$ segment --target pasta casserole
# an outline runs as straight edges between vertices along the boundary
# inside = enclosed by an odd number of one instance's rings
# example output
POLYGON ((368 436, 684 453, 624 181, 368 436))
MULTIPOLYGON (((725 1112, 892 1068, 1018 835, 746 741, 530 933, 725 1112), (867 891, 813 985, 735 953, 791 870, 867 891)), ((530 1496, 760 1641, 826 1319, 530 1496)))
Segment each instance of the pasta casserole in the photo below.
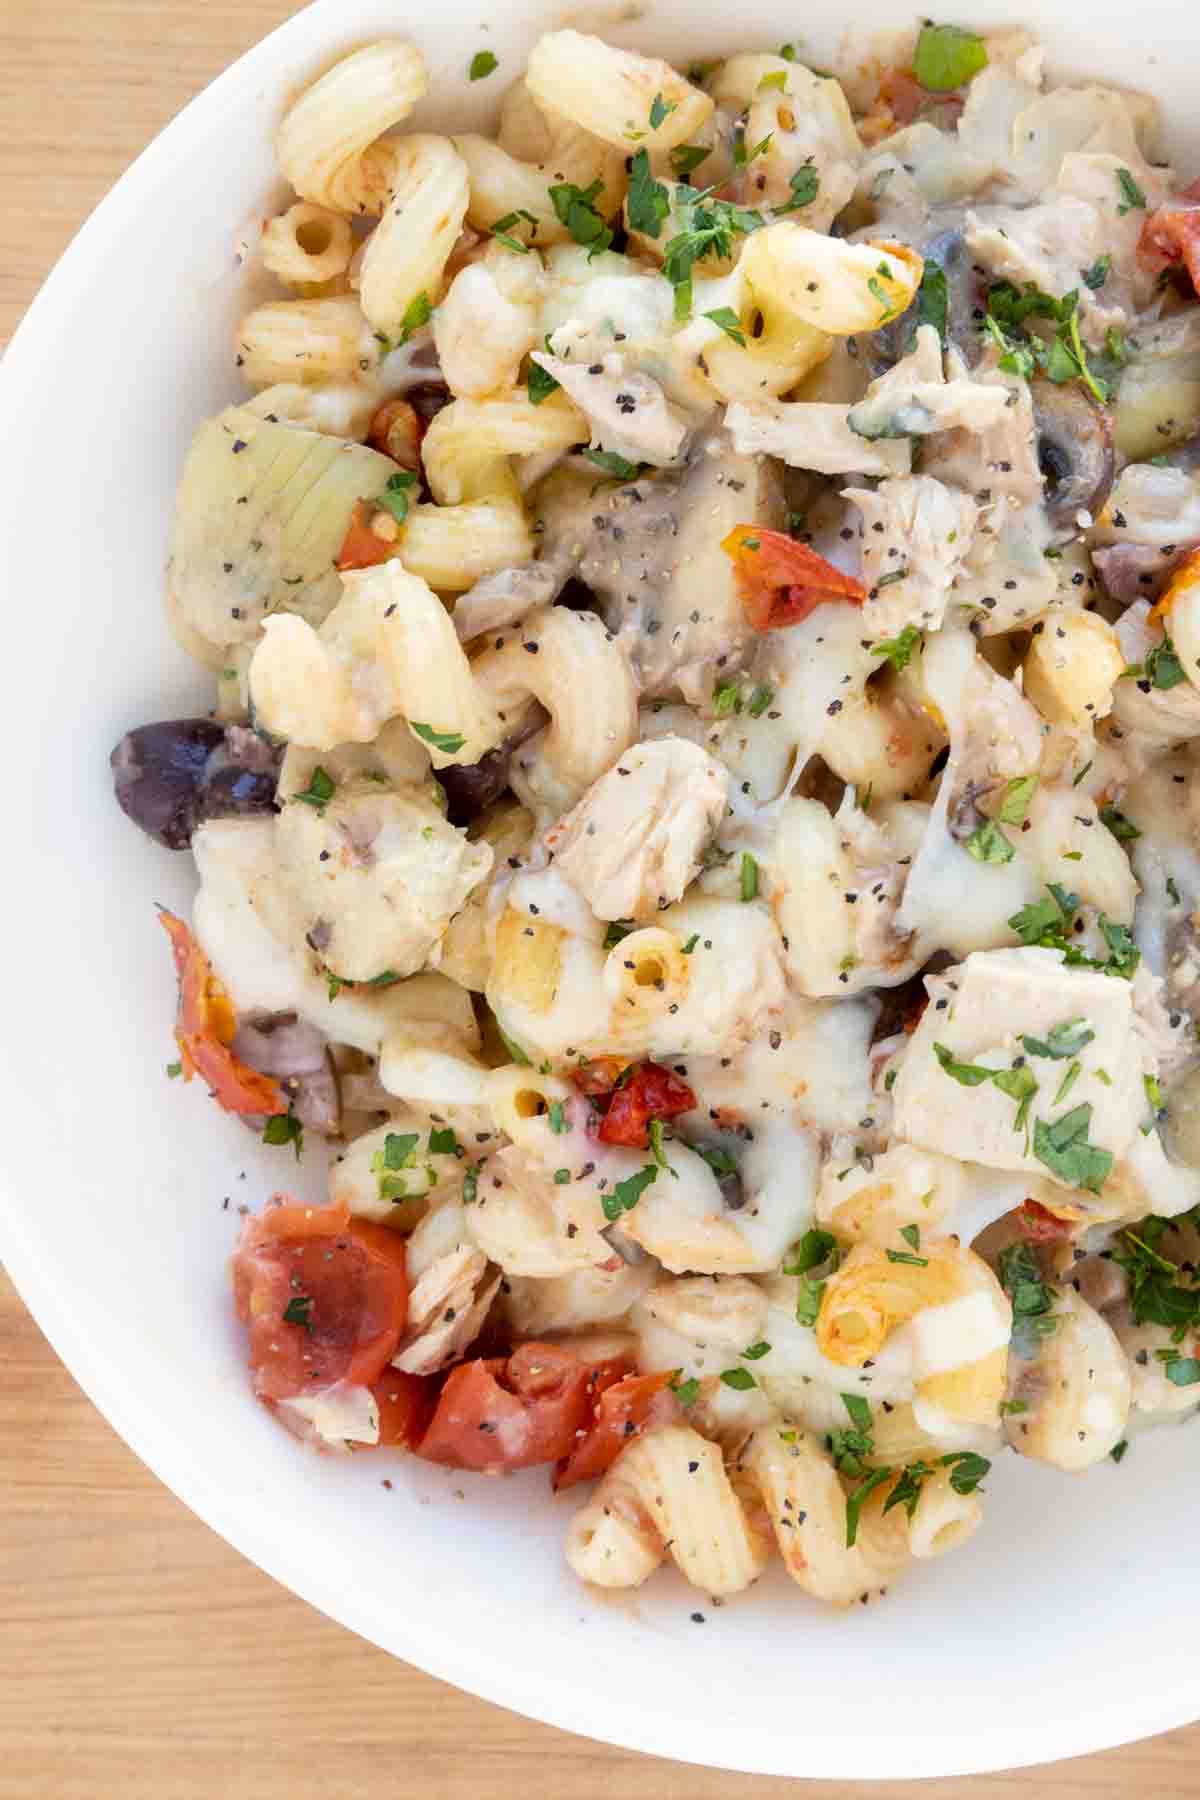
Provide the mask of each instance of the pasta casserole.
POLYGON ((216 684, 210 713, 131 729, 111 757, 119 804, 161 846, 191 850, 200 882, 190 920, 163 911, 180 990, 171 1075, 199 1080, 283 1159, 329 1155, 325 1205, 278 1195, 244 1220, 231 1271, 256 1395, 300 1441, 330 1453, 384 1448, 487 1476, 543 1465, 575 1496, 565 1555, 586 1583, 632 1588, 668 1561, 710 1596, 739 1593, 776 1557, 800 1589, 837 1608, 866 1601, 980 1527, 988 1468, 1003 1447, 1072 1474, 1123 1456, 1140 1427, 1193 1414, 1200 1396, 1200 781, 1200 189, 1162 161, 1152 100, 1088 82, 1048 88, 1034 39, 925 23, 892 67, 834 77, 785 45, 685 69, 565 28, 539 38, 522 73, 479 49, 468 74, 503 89, 493 135, 409 128, 430 81, 416 46, 388 37, 347 53, 288 105, 275 144, 293 203, 263 223, 252 256, 277 293, 242 318, 233 355, 243 396, 197 428, 180 479, 165 597, 173 633, 216 684))

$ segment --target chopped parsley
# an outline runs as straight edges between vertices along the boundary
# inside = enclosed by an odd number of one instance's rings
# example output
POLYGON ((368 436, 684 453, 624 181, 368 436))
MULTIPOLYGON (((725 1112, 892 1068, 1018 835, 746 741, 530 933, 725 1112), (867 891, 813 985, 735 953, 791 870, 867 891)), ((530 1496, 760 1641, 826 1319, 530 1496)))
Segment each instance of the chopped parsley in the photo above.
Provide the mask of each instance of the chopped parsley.
POLYGON ((1141 678, 1149 681, 1154 688, 1165 691, 1173 688, 1186 678, 1185 671, 1169 636, 1165 634, 1163 639, 1150 650, 1143 664, 1130 664, 1122 673, 1122 678, 1141 678))
POLYGON ((321 766, 317 765, 313 770, 307 788, 293 796, 294 800, 310 805, 322 812, 333 796, 336 790, 334 781, 321 766))
POLYGON ((493 223, 489 228, 490 234, 506 245, 510 249, 522 254, 528 254, 530 250, 529 245, 510 235, 512 231, 521 221, 525 221, 533 228, 532 235, 536 235, 538 224, 536 216, 525 209, 521 208, 507 214, 493 223))
POLYGON ((1101 820, 1118 841, 1131 841, 1141 836, 1139 828, 1111 803, 1101 808, 1100 815, 1101 820))
POLYGON ((1097 259, 1095 263, 1082 273, 1082 279, 1089 290, 1096 291, 1103 287, 1110 273, 1112 260, 1111 254, 1106 253, 1097 259))
POLYGON ((988 55, 985 41, 976 34, 953 25, 938 25, 927 21, 919 34, 913 61, 913 73, 920 86, 937 93, 951 92, 966 84, 988 64, 988 55))
POLYGON ((1052 1124, 1040 1119, 1034 1123, 1033 1152, 1036 1158, 1068 1185, 1099 1193, 1112 1168, 1114 1159, 1112 1153, 1088 1142, 1088 1134, 1094 1108, 1085 1101, 1052 1124))
POLYGON ((712 145, 680 145, 672 148, 669 155, 672 167, 679 176, 685 177, 691 173, 712 154, 712 145))
POLYGON ((774 698, 774 690, 767 686, 759 685, 753 689, 747 705, 747 710, 751 717, 759 718, 767 709, 774 698))
POLYGON ((603 941, 602 948, 606 951, 610 951, 621 943, 635 928, 632 921, 619 920, 608 923, 603 941))
POLYGON ((166 1073, 169 1079, 173 1080, 181 1076, 182 1072, 182 1061, 176 1061, 166 1065, 166 1073))
POLYGON ((1147 206, 1146 196, 1128 169, 1122 166, 1117 172, 1116 179, 1121 198, 1118 208, 1118 215, 1123 216, 1135 209, 1145 210, 1147 206))
POLYGON ((288 1113, 271 1116, 266 1121, 262 1136, 262 1142, 272 1145, 292 1144, 297 1161, 301 1158, 303 1147, 303 1127, 289 1105, 288 1113))
POLYGON ((681 947, 681 954, 686 955, 692 955, 699 940, 699 933, 693 933, 681 947))
POLYGON ((428 1149, 431 1154, 445 1154, 458 1155, 460 1147, 455 1132, 452 1128, 440 1128, 431 1131, 429 1136, 428 1149))
POLYGON ((649 115, 649 122, 652 130, 658 129, 668 116, 677 109, 677 103, 672 101, 666 101, 660 91, 655 96, 651 104, 649 115))
POLYGON ((736 1391, 746 1391, 757 1386, 756 1380, 751 1372, 742 1368, 735 1367, 721 1372, 720 1379, 723 1384, 736 1391))
POLYGON ((1129 1447, 1128 1440, 1122 1439, 1113 1447, 1109 1454, 1114 1463, 1119 1464, 1123 1459, 1129 1447))
POLYGON ((950 1484, 954 1491, 961 1495, 968 1495, 974 1492, 990 1470, 990 1460, 976 1453, 968 1451, 959 1451, 938 1458, 941 1466, 951 1469, 950 1484))
POLYGON ((759 867, 756 859, 750 852, 742 852, 740 866, 740 898, 743 903, 752 901, 759 895, 759 867))
POLYGON ((548 1121, 551 1132, 556 1135, 565 1134, 569 1128, 565 1115, 563 1104, 560 1100, 554 1100, 548 1110, 548 1121))
POLYGON ((937 329, 943 349, 948 345, 948 326, 949 308, 948 285, 944 269, 935 261, 927 259, 916 297, 916 325, 913 336, 915 341, 916 329, 930 324, 937 329))
POLYGON ((588 248, 590 260, 610 247, 613 241, 613 234, 594 204, 603 187, 601 178, 597 177, 585 190, 571 183, 558 183, 549 187, 548 194, 557 216, 576 242, 588 248))
POLYGON ((1041 1058, 1064 1060, 1074 1057, 1095 1038, 1095 1034, 1083 1018, 1079 1017, 1058 1024, 1049 1031, 1044 1040, 1025 1034, 1020 1041, 1027 1054, 1041 1058))
POLYGON ((713 689, 713 708, 717 717, 725 717, 742 710, 742 703, 737 682, 721 681, 713 689))
POLYGON ((419 1133, 400 1134, 388 1132, 385 1137, 384 1149, 373 1154, 371 1161, 372 1172, 376 1174, 380 1200, 395 1202, 406 1198, 410 1190, 404 1171, 413 1167, 419 1142, 419 1133))
POLYGON ((649 1121, 647 1129, 649 1144, 655 1163, 658 1167, 667 1169, 673 1179, 678 1179, 677 1171, 671 1167, 667 1160, 664 1148, 664 1129, 662 1120, 656 1118, 649 1121))
POLYGON ((497 1032, 513 1063, 523 1066, 532 1066, 531 1059, 527 1052, 499 1026, 497 1021, 497 1032))
POLYGON ((706 313, 702 316, 716 325, 740 347, 745 347, 746 341, 745 334, 741 327, 738 315, 731 307, 725 306, 706 313))
POLYGON ((965 841, 965 849, 978 862, 991 864, 1005 864, 1012 860, 1015 853, 1011 843, 995 821, 987 819, 965 841))
POLYGON ((819 1228, 810 1228, 794 1247, 790 1261, 784 1261, 782 1273, 799 1278, 796 1312, 797 1323, 812 1328, 816 1323, 827 1278, 840 1265, 841 1253, 834 1235, 819 1228), (814 1279, 811 1272, 821 1268, 826 1268, 826 1274, 814 1279))
POLYGON ((311 1315, 313 1301, 311 1297, 306 1295, 294 1295, 288 1302, 282 1315, 283 1322, 301 1326, 311 1335, 313 1330, 311 1315))
POLYGON ((607 474, 622 482, 635 481, 649 465, 643 463, 635 464, 616 452, 590 448, 582 451, 584 457, 607 474))
POLYGON ((923 648, 923 638, 919 629, 911 624, 905 627, 896 638, 882 641, 872 646, 871 655, 884 657, 898 673, 907 667, 914 654, 923 648))
POLYGON ((991 285, 982 329, 1000 349, 999 368, 1029 380, 1039 371, 1059 385, 1079 378, 1101 405, 1109 399, 1107 384, 1090 369, 1078 326, 1079 290, 1075 288, 1058 300, 1028 282, 1022 290, 1006 280, 991 285), (1032 317, 1047 319, 1058 328, 1050 340, 1029 332, 1025 321, 1032 317))
POLYGON ((811 205, 816 199, 820 189, 820 179, 818 171, 810 162, 806 162, 790 176, 788 200, 774 209, 777 217, 811 205))
POLYGON ((1025 821, 1031 801, 1039 783, 1039 777, 1035 774, 1010 780, 1007 784, 996 816, 1001 823, 1020 826, 1025 821))
POLYGON ((893 1479, 896 1472, 894 1468, 887 1467, 871 1470, 855 1490, 846 1496, 846 1545, 851 1548, 856 1542, 862 1507, 869 1495, 886 1482, 893 1479))
POLYGON ((1054 1332, 1059 1324, 1053 1312, 1054 1291, 1041 1279, 1041 1272, 1032 1248, 1025 1241, 1017 1241, 999 1252, 997 1272, 1001 1284, 1010 1299, 1013 1314, 1012 1341, 1017 1353, 1029 1359, 1036 1355, 1037 1340, 1054 1332))
POLYGON ((473 82, 486 78, 498 67, 498 59, 491 50, 483 50, 475 53, 469 65, 469 80, 473 82))
MULTIPOLYGON (((1160 1253, 1159 1246, 1164 1235, 1177 1222, 1151 1214, 1135 1227, 1121 1232, 1112 1251, 1112 1260, 1125 1270, 1130 1282, 1130 1302, 1135 1324, 1153 1323, 1170 1328, 1175 1343, 1180 1343, 1188 1331, 1200 1324, 1200 1289, 1193 1285, 1193 1271, 1183 1269, 1160 1253), (1186 1272, 1186 1285, 1175 1278, 1186 1272)), ((1185 1216, 1194 1223, 1197 1215, 1193 1212, 1185 1216)))
POLYGON ((755 145, 748 148, 743 133, 739 131, 734 140, 733 147, 733 160, 736 167, 745 168, 768 150, 774 134, 769 133, 755 145))
POLYGON ((1024 1128, 1033 1097, 1039 1089, 1036 1078, 1027 1065, 996 1069, 979 1064, 964 1063, 955 1059, 951 1051, 943 1044, 935 1042, 933 1048, 936 1059, 945 1074, 965 1087, 976 1087, 989 1082, 1017 1102, 1018 1107, 1013 1130, 1024 1128))
POLYGON ((527 377, 527 392, 530 403, 535 406, 542 404, 551 393, 559 389, 561 385, 555 377, 538 363, 531 360, 527 377))
POLYGON ((920 1227, 914 1223, 900 1228, 900 1235, 915 1251, 920 1249, 920 1227))
POLYGON ((869 1403, 862 1395, 842 1393, 840 1397, 851 1422, 849 1428, 835 1428, 825 1435, 825 1446, 838 1472, 852 1479, 860 1479, 867 1471, 866 1458, 874 1453, 872 1412, 869 1403))
POLYGON ((729 1152, 720 1146, 710 1147, 694 1146, 696 1152, 719 1179, 737 1174, 737 1164, 729 1152))
POLYGON ((694 1404, 699 1394, 699 1382, 695 1377, 682 1381, 672 1381, 669 1385, 680 1405, 686 1409, 694 1404))
POLYGON ((1099 914, 1098 927, 1110 953, 1107 961, 1100 961, 1080 951, 1067 935, 1073 923, 1080 904, 1078 895, 1067 891, 1055 882, 1048 885, 1049 898, 1031 903, 1009 918, 1008 923, 1026 946, 1051 948, 1060 951, 1067 966, 1090 967, 1110 976, 1131 980, 1140 960, 1140 955, 1127 928, 1099 914))
POLYGON ((658 1168, 653 1164, 648 1164, 631 1176, 620 1182, 616 1183, 611 1193, 605 1193, 602 1198, 602 1208, 605 1218, 611 1223, 618 1221, 622 1214, 633 1210, 648 1186, 658 1178, 658 1168))
POLYGON ((465 740, 462 734, 454 732, 440 732, 427 723, 410 721, 410 728, 419 738, 441 753, 452 756, 458 753, 463 747, 465 740))
POLYGON ((670 198, 666 186, 653 178, 647 151, 643 148, 635 154, 630 165, 627 212, 630 229, 656 240, 660 237, 662 225, 670 214, 670 198))
POLYGON ((894 1264, 905 1264, 924 1268, 929 1266, 929 1259, 909 1252, 903 1252, 887 1248, 886 1253, 887 1260, 894 1264))
POLYGON ((386 511, 398 524, 403 524, 407 518, 410 502, 410 490, 417 485, 416 473, 400 472, 390 476, 383 491, 375 497, 374 504, 376 508, 386 511))
POLYGON ((679 188, 676 199, 686 223, 685 228, 665 243, 663 272, 675 291, 675 318, 680 321, 690 317, 693 297, 692 276, 696 263, 708 257, 727 258, 732 252, 734 236, 752 231, 764 223, 761 213, 739 208, 731 203, 711 198, 711 190, 697 191, 679 188))
POLYGON ((422 290, 410 303, 403 316, 398 344, 402 345, 419 329, 427 323, 432 314, 433 308, 427 293, 422 290))
POLYGON ((1064 1101, 1077 1081, 1082 1071, 1082 1064, 1077 1058, 1069 1066, 1051 1103, 1056 1106, 1064 1101))
POLYGON ((759 1360, 769 1354, 771 1349, 770 1343, 765 1341, 759 1341, 740 1352, 742 1359, 753 1361, 759 1360))

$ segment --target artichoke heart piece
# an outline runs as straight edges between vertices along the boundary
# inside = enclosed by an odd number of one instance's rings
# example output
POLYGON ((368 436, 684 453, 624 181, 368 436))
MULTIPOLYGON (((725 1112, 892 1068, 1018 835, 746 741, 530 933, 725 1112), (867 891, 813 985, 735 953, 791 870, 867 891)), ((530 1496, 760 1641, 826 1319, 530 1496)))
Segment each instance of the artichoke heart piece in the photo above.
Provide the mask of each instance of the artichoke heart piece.
POLYGON ((232 407, 199 427, 189 451, 177 497, 168 570, 169 606, 185 628, 211 646, 227 646, 256 641, 266 615, 284 610, 319 625, 341 596, 335 565, 356 501, 377 497, 396 470, 395 462, 369 448, 263 418, 246 407, 232 407))

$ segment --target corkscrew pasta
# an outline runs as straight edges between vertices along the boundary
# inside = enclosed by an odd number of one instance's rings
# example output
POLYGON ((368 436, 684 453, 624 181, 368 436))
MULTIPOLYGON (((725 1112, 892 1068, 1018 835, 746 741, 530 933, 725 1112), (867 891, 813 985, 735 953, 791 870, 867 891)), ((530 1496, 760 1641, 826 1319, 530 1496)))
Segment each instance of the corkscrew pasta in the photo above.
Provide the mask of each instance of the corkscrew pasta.
POLYGON ((1032 38, 988 39, 926 21, 893 68, 846 82, 765 45, 696 67, 562 28, 495 77, 493 130, 461 132, 414 43, 388 36, 339 57, 287 105, 275 144, 292 197, 263 222, 260 263, 279 288, 243 317, 230 350, 244 398, 198 426, 179 485, 166 592, 173 633, 217 681, 212 713, 130 730, 111 759, 121 807, 167 850, 192 849, 200 884, 190 921, 162 912, 179 982, 175 1062, 282 1159, 329 1156, 327 1204, 273 1198, 243 1223, 232 1271, 256 1395, 292 1433, 326 1453, 372 1447, 487 1476, 549 1466, 556 1489, 589 1483, 565 1530, 568 1565, 595 1588, 639 1587, 668 1562, 702 1594, 732 1599, 776 1564, 804 1596, 841 1609, 871 1600, 983 1529, 990 1462, 1005 1449, 1074 1474, 1123 1459, 1137 1429, 1200 1403, 1200 775, 1199 224, 1190 176, 1159 161, 1152 103, 1093 85, 1045 88, 1032 38))

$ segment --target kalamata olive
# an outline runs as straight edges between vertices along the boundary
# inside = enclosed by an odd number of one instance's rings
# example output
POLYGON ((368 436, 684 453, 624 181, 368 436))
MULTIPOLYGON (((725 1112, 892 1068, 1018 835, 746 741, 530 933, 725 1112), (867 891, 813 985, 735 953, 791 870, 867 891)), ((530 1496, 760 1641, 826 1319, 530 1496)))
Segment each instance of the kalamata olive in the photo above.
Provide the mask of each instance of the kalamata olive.
POLYGON ((244 726, 225 726, 209 718, 157 722, 130 731, 118 744, 110 756, 116 799, 127 816, 153 839, 169 849, 187 849, 196 826, 207 819, 264 813, 273 810, 280 752, 244 726))
POLYGON ((1039 463, 1045 482, 1045 504, 1050 523, 1057 534, 1072 538, 1078 531, 1077 515, 1081 510, 1097 516, 1106 501, 1115 475, 1111 417, 1089 399, 1078 383, 1060 385, 1041 378, 1032 383, 1039 463))
POLYGON ((506 743, 485 754, 478 763, 451 765, 438 771, 438 779, 446 795, 448 820, 456 826, 466 825, 495 802, 507 790, 513 746, 506 743))
POLYGON ((407 400, 420 418, 427 424, 450 403, 451 396, 448 387, 440 380, 431 380, 408 389, 407 400))
POLYGON ((512 754, 545 726, 549 715, 537 704, 529 708, 519 729, 501 744, 483 756, 478 763, 449 765, 436 773, 446 795, 448 820, 456 826, 467 825, 501 797, 508 787, 512 754))

